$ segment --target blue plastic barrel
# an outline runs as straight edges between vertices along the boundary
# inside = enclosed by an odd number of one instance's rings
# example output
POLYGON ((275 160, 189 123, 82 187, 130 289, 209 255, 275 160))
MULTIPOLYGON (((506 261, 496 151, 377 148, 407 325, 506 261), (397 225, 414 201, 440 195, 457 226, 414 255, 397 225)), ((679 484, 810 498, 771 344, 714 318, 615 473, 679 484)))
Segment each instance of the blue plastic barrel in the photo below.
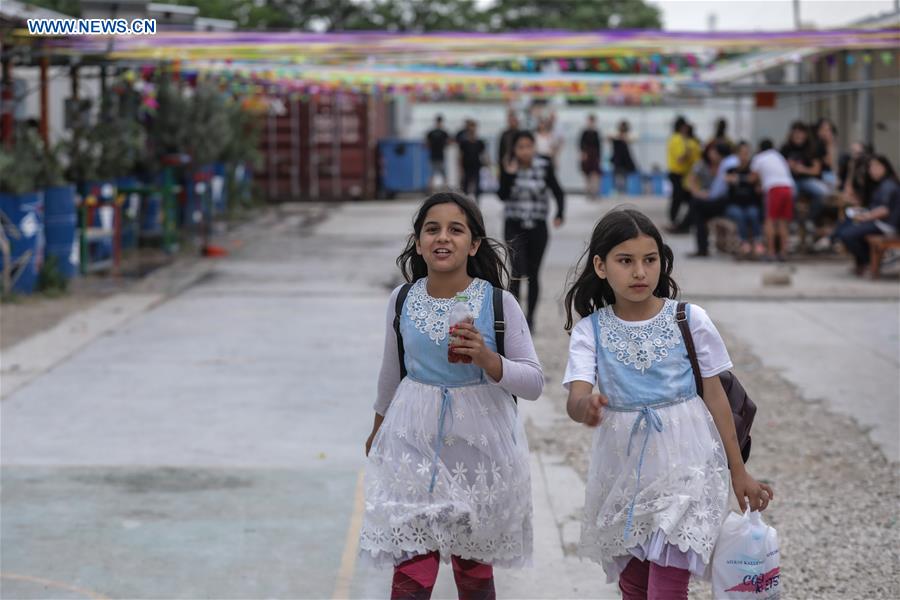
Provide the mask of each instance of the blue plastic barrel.
POLYGON ((75 187, 70 185, 64 185, 44 189, 44 227, 46 248, 45 257, 55 256, 61 273, 67 279, 77 275, 80 261, 79 247, 76 235, 77 227, 77 212, 75 200, 75 187))
MULTIPOLYGON (((44 256, 43 196, 41 192, 18 195, 0 194, 0 210, 5 234, 10 243, 11 285, 13 291, 25 294, 33 293, 44 256)), ((3 263, 3 258, 0 254, 0 268, 3 263)))
POLYGON ((378 144, 383 166, 382 179, 383 189, 388 192, 415 192, 427 189, 431 176, 431 168, 428 152, 424 142, 416 140, 392 139, 381 139, 378 144))
POLYGON ((155 234, 162 231, 162 219, 163 215, 162 210, 162 196, 160 192, 152 192, 143 196, 141 200, 140 211, 140 230, 142 234, 155 234))
POLYGON ((614 187, 614 174, 610 171, 604 171, 602 175, 600 187, 600 192, 601 196, 606 197, 611 195, 613 191, 614 187))
POLYGON ((665 195, 665 188, 666 174, 659 172, 651 174, 651 187, 653 195, 665 195))
POLYGON ((642 195, 642 175, 638 172, 633 172, 628 174, 626 182, 626 193, 629 195, 642 195))

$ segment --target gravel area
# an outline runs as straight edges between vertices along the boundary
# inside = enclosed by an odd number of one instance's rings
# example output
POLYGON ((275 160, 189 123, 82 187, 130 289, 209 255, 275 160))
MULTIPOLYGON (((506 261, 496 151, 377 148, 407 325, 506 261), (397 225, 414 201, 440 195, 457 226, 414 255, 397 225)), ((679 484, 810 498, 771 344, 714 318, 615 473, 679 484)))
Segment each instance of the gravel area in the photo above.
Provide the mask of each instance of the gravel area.
MULTIPOLYGON (((766 521, 778 529, 781 545, 784 598, 825 599, 900 599, 900 544, 898 465, 890 463, 853 420, 824 411, 821 403, 805 401, 800 391, 776 372, 763 368, 758 358, 722 330, 737 373, 759 408, 753 430, 754 446, 749 466, 751 473, 775 486, 776 498, 765 514, 766 521)), ((548 302, 541 306, 535 343, 547 378, 545 397, 565 416, 565 392, 559 383, 564 373, 568 341, 556 305, 548 302)), ((591 431, 570 421, 547 428, 530 427, 531 449, 563 457, 585 478, 589 459, 591 431)), ((691 598, 710 598, 709 585, 694 585, 691 591, 691 598)), ((561 285, 560 278, 547 273, 561 285)))

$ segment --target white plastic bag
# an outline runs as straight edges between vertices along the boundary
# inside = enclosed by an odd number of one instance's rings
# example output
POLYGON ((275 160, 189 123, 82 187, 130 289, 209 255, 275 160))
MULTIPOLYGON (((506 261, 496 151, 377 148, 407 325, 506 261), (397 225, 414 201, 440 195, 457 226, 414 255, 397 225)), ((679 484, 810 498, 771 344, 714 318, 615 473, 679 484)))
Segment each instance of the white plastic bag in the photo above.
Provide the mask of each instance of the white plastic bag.
POLYGON ((744 599, 751 600, 775 600, 781 597, 780 562, 779 546, 776 530, 763 522, 761 513, 748 511, 741 515, 730 512, 723 525, 712 558, 712 571, 713 599, 720 600, 744 599))

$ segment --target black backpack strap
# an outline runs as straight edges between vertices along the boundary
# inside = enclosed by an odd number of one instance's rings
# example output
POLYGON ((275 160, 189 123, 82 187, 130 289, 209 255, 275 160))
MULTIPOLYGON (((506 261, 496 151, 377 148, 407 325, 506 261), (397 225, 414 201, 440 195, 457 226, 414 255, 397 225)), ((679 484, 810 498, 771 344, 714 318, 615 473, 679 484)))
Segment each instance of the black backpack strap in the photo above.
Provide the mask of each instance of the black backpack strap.
POLYGON ((691 363, 698 395, 702 398, 703 394, 703 386, 701 373, 692 335, 689 326, 686 309, 687 303, 683 302, 679 302, 676 309, 676 321, 683 337, 688 354, 691 363))
POLYGON ((498 354, 505 355, 505 345, 504 341, 505 335, 505 326, 503 304, 503 290, 494 286, 493 291, 493 304, 494 320, 495 340, 498 354))
MULTIPOLYGON (((493 291, 494 325, 495 335, 495 341, 498 354, 505 357, 505 325, 503 303, 503 289, 494 286, 493 291)), ((517 404, 517 397, 513 395, 514 402, 517 404)))
POLYGON ((397 342, 400 367, 401 379, 405 378, 407 374, 405 364, 404 351, 404 347, 400 329, 400 324, 401 316, 405 300, 412 286, 412 283, 406 283, 400 289, 396 298, 395 311, 395 315, 393 324, 397 342))

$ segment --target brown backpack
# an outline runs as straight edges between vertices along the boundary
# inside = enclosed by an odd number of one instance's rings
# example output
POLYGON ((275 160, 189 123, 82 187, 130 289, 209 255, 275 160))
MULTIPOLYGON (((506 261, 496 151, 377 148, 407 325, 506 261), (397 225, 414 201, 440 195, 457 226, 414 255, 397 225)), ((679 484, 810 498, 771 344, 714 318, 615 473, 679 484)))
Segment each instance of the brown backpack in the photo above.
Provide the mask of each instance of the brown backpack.
MULTIPOLYGON (((743 460, 745 464, 749 458, 751 449, 751 439, 750 432, 757 408, 735 375, 728 370, 718 375, 729 402, 734 419, 738 442, 743 460)), ((685 342, 695 379, 698 395, 703 396, 703 384, 695 347, 686 314, 686 303, 679 301, 676 311, 676 320, 685 342)))

